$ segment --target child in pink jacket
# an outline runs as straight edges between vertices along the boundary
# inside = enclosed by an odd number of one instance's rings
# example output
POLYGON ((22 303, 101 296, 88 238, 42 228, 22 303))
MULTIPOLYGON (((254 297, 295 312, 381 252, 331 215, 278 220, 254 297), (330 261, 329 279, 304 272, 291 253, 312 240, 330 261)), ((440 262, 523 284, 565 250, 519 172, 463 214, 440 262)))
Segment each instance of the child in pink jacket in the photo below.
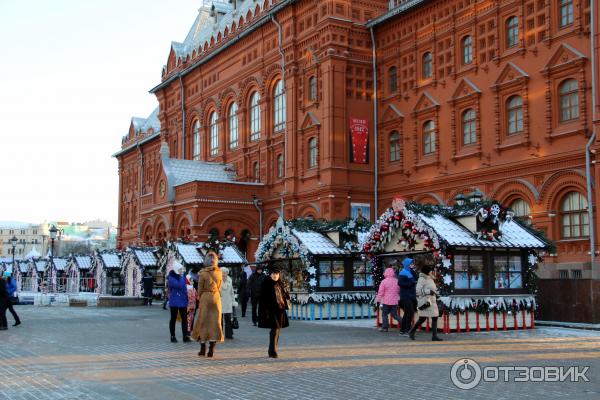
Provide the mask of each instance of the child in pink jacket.
POLYGON ((399 322, 401 318, 397 315, 397 309, 400 296, 400 290, 396 273, 392 267, 388 267, 384 273, 384 279, 380 284, 378 293, 376 297, 376 301, 382 304, 382 325, 381 332, 387 332, 389 325, 389 319, 388 315, 390 315, 399 322))

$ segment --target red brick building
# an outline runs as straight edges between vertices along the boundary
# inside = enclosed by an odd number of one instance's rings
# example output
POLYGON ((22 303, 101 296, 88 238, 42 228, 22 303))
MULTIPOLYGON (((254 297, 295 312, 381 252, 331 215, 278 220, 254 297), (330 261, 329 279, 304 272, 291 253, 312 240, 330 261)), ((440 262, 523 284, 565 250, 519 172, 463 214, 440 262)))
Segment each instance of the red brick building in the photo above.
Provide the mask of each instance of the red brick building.
MULTIPOLYGON (((184 42, 172 44, 160 84, 151 90, 158 97, 159 109, 147 119, 133 119, 118 157, 120 178, 119 245, 154 243, 170 238, 204 239, 211 233, 234 234, 251 259, 259 237, 283 212, 286 219, 309 216, 328 219, 348 218, 352 205, 369 204, 371 220, 387 207, 396 193, 421 202, 451 203, 459 193, 467 194, 476 189, 512 207, 557 242, 556 254, 546 258, 543 278, 592 278, 590 239, 600 227, 588 211, 588 183, 599 185, 594 161, 598 138, 590 142, 590 173, 586 174, 586 148, 600 113, 593 109, 594 65, 597 69, 598 17, 595 18, 596 58, 592 61, 592 3, 588 0, 374 0, 367 2, 355 0, 234 0, 203 7, 184 42), (356 120, 366 123, 369 132, 366 149, 351 130, 356 120)), ((591 203, 597 203, 598 190, 591 191, 591 203)))

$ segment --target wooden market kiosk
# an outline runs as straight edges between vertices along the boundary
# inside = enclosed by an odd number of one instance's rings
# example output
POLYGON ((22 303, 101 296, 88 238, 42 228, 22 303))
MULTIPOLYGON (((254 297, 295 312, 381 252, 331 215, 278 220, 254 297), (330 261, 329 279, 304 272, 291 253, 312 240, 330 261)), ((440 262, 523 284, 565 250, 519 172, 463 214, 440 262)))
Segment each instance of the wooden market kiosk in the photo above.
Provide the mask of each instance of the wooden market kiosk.
POLYGON ((535 324, 536 292, 536 272, 541 252, 548 247, 548 243, 531 229, 512 218, 512 212, 491 201, 453 207, 425 205, 404 202, 398 199, 394 201, 394 206, 386 211, 372 227, 363 247, 372 263, 375 275, 383 273, 385 256, 391 253, 410 251, 430 251, 438 277, 436 283, 440 296, 442 314, 437 326, 444 331, 469 331, 534 328, 535 324))
POLYGON ((257 265, 263 265, 267 271, 275 265, 282 271, 282 278, 288 285, 290 291, 292 307, 289 313, 289 318, 307 320, 372 318, 374 314, 371 306, 374 299, 371 265, 368 261, 362 258, 358 249, 360 238, 367 235, 355 230, 350 220, 338 230, 316 230, 297 227, 293 221, 284 221, 280 218, 274 227, 263 237, 256 254, 257 265))

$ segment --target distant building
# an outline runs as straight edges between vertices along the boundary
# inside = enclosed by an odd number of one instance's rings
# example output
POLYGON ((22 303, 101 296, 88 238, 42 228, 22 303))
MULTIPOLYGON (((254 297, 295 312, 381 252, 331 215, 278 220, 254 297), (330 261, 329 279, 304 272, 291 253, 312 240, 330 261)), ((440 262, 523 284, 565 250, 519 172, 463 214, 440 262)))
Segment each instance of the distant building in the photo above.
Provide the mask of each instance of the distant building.
POLYGON ((5 258, 12 259, 12 247, 11 238, 17 237, 17 245, 15 248, 15 259, 25 258, 28 254, 33 255, 39 254, 43 255, 47 253, 49 245, 49 236, 48 225, 44 223, 40 224, 35 224, 20 222, 4 221, 0 221, 0 258, 5 258))

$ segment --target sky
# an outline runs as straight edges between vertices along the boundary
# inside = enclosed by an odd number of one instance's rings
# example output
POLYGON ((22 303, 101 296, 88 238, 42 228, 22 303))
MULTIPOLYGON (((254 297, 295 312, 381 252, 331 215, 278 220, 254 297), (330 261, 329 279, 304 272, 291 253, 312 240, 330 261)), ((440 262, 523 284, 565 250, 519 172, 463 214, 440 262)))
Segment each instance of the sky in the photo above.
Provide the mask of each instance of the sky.
POLYGON ((203 0, 0 0, 0 221, 18 221, 29 222, 58 221, 83 222, 100 218, 117 224, 118 204, 118 164, 112 155, 120 149, 122 136, 127 133, 132 116, 147 117, 159 103, 148 91, 160 82, 161 69, 168 57, 171 41, 183 41, 196 16, 203 0))

